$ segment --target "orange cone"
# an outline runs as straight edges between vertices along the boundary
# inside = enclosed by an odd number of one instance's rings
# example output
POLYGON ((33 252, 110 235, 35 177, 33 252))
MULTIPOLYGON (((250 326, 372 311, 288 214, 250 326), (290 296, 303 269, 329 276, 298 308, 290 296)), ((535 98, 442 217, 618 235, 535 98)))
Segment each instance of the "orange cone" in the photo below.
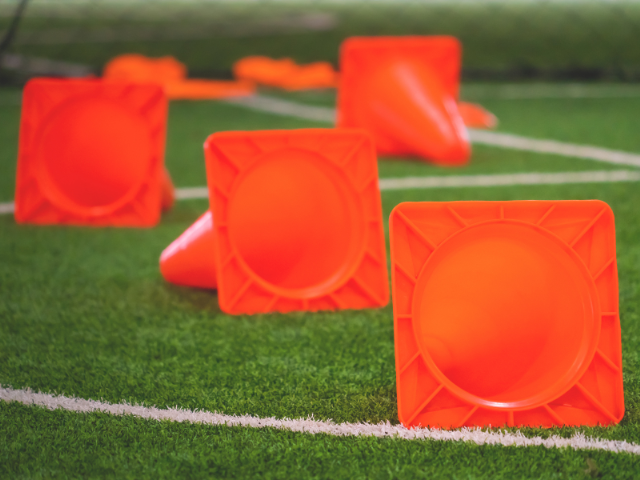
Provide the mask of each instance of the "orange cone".
POLYGON ((208 210, 192 225, 163 251, 160 258, 160 270, 166 281, 179 285, 211 289, 217 288, 213 243, 214 230, 212 212, 208 210))
POLYGON ((161 207, 162 211, 166 211, 170 210, 173 206, 175 202, 175 188, 171 177, 167 169, 163 168, 161 175, 162 175, 161 184, 162 184, 161 197, 161 207))
POLYGON ((369 135, 362 131, 311 129, 306 130, 249 132, 222 132, 211 135, 204 143, 212 214, 205 214, 163 253, 160 261, 162 274, 168 282, 210 288, 217 284, 220 309, 233 314, 381 307, 389 301, 382 216, 375 152, 369 135))
POLYGON ((393 37, 359 38, 355 37, 344 42, 341 51, 341 68, 342 76, 338 99, 338 126, 343 127, 368 129, 374 136, 377 150, 380 154, 419 157, 440 165, 460 165, 468 162, 471 152, 468 136, 457 106, 461 48, 459 42, 454 37, 393 37))
POLYGON ((169 99, 214 99, 252 95, 255 91, 255 87, 251 82, 241 81, 235 81, 187 79, 187 70, 185 65, 170 56, 151 58, 136 54, 126 54, 115 57, 106 64, 103 73, 103 78, 111 80, 146 83, 157 83, 163 86, 169 99))
POLYGON ((292 90, 300 90, 318 88, 336 88, 338 75, 331 64, 327 62, 315 62, 304 65, 299 65, 289 58, 277 59, 261 56, 250 56, 237 61, 233 67, 234 76, 239 79, 253 82, 263 85, 292 90))
POLYGON ((171 203, 168 194, 172 187, 164 166, 164 149, 167 118, 167 100, 161 88, 156 85, 104 81, 91 79, 33 79, 25 86, 23 97, 17 173, 15 218, 19 223, 92 225, 99 226, 152 226, 158 222, 163 204, 165 208, 171 203))
POLYGON ((519 426, 538 427, 616 424, 624 415, 623 385, 614 216, 609 206, 602 201, 523 201, 501 202, 470 201, 466 202, 419 202, 398 204, 390 215, 390 233, 395 346, 399 420, 405 425, 442 428, 519 426))
POLYGON ((494 128, 498 125, 498 120, 495 115, 490 112, 480 105, 466 102, 458 102, 458 110, 466 126, 471 128, 490 129, 494 128))

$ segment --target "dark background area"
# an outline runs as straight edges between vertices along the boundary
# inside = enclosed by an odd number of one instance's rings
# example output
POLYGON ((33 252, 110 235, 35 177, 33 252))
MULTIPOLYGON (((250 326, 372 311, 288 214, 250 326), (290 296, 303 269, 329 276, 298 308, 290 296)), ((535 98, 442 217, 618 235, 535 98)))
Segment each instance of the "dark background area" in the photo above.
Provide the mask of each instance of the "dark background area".
MULTIPOLYGON (((235 1, 203 0, 29 0, 15 33, 0 59, 3 83, 19 83, 30 75, 99 73, 105 62, 121 53, 136 52, 151 56, 173 55, 187 64, 192 76, 225 78, 230 76, 232 63, 243 56, 260 54, 275 57, 291 57, 300 62, 323 60, 337 62, 339 45, 346 37, 354 35, 454 35, 462 40, 464 47, 464 79, 469 80, 543 80, 636 81, 640 79, 640 2, 595 0, 571 1, 520 0, 502 1, 323 1, 241 0, 235 1)), ((19 7, 20 0, 0 0, 0 39, 5 37, 19 7)))

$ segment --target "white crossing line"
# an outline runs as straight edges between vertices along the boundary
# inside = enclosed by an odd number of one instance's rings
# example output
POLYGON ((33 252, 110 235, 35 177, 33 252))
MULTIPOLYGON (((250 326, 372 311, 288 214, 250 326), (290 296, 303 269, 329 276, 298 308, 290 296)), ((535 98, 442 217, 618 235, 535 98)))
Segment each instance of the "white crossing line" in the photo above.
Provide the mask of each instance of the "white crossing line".
POLYGON ((640 445, 619 440, 609 440, 593 438, 577 433, 569 438, 563 438, 553 435, 547 438, 535 437, 526 437, 518 431, 514 433, 465 428, 450 431, 438 429, 422 428, 407 429, 401 425, 392 425, 388 422, 379 424, 361 423, 345 423, 337 424, 331 421, 319 421, 312 418, 292 420, 288 419, 262 418, 246 415, 226 415, 213 412, 173 408, 163 409, 126 404, 111 404, 99 401, 32 392, 30 389, 23 390, 0 387, 0 400, 44 407, 51 410, 60 409, 82 413, 105 412, 114 415, 130 415, 146 419, 159 421, 164 420, 197 424, 234 426, 254 428, 272 428, 310 434, 325 434, 335 436, 363 436, 390 437, 408 440, 457 441, 474 443, 480 445, 497 445, 519 447, 571 448, 577 450, 595 450, 640 455, 640 445))
MULTIPOLYGON (((549 185, 595 183, 635 182, 640 180, 640 171, 632 170, 601 170, 593 171, 546 173, 481 174, 477 175, 454 175, 390 178, 383 178, 379 179, 380 190, 385 191, 418 189, 447 188, 510 186, 521 185, 549 185)), ((201 199, 207 199, 209 195, 208 187, 187 187, 176 189, 176 200, 201 199)), ((0 203, 0 214, 10 214, 14 212, 14 202, 0 203)))
MULTIPOLYGON (((593 146, 569 143, 552 140, 537 139, 505 133, 491 132, 473 129, 469 129, 469 133, 472 143, 481 144, 510 149, 520 150, 592 160, 613 164, 640 167, 640 154, 637 154, 593 146)), ((256 96, 224 100, 228 103, 275 114, 334 124, 336 117, 336 110, 333 108, 317 106, 311 106, 264 95, 256 95, 256 96)))

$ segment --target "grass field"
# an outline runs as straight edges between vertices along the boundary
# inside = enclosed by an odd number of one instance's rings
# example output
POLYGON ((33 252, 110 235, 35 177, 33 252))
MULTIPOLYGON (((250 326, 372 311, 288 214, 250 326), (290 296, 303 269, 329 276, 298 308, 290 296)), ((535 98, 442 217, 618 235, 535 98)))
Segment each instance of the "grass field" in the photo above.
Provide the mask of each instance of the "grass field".
MULTIPOLYGON (((91 399, 254 415, 262 417, 332 419, 337 422, 397 422, 392 309, 231 317, 220 312, 215 293, 171 286, 162 281, 158 268, 158 254, 208 207, 204 199, 178 202, 157 228, 140 230, 17 226, 10 215, 0 216, 0 385, 91 399)), ((302 434, 276 430, 170 423, 107 415, 56 411, 0 401, 0 477, 29 478, 114 476, 132 478, 212 477, 369 478, 633 478, 640 470, 640 457, 606 452, 488 446, 463 443, 302 434)), ((426 200, 597 199, 609 202, 616 216, 626 414, 619 426, 579 429, 523 429, 525 436, 573 435, 577 430, 594 437, 640 442, 640 187, 639 183, 593 184, 389 191, 382 194, 385 220, 398 202, 426 200)), ((499 131, 640 152, 637 118, 640 97, 507 99, 483 95, 481 101, 501 119, 499 131)), ((178 187, 203 186, 205 182, 202 142, 209 133, 222 130, 321 127, 325 124, 272 115, 218 102, 176 102, 171 105, 166 162, 178 187)), ((380 177, 601 170, 615 166, 577 159, 476 145, 471 166, 460 169, 444 169, 417 162, 380 160, 380 177)), ((0 89, 0 203, 13 198, 19 113, 19 91, 0 89)), ((305 104, 332 105, 333 94, 312 92, 278 95, 305 104)), ((470 86, 467 98, 480 98, 481 86, 470 86)))

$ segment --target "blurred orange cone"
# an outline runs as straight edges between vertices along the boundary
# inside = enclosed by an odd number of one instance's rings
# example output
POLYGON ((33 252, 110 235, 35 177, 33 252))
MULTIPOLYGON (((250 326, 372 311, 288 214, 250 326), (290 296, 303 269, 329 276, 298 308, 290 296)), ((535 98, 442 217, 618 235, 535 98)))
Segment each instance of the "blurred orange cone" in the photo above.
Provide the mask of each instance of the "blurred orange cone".
POLYGON ((338 99, 338 126, 348 128, 365 128, 373 134, 378 152, 386 155, 416 156, 441 165, 459 165, 467 163, 471 152, 468 136, 456 102, 458 94, 461 48, 459 43, 454 37, 394 37, 360 38, 350 38, 342 44, 341 63, 342 76, 338 99))
POLYGON ((167 100, 160 86, 140 83, 108 82, 92 79, 33 79, 26 85, 23 96, 16 189, 16 219, 19 223, 127 226, 153 226, 159 219, 161 209, 171 207, 173 186, 164 165, 164 150, 167 115, 167 100))
POLYGON ((103 75, 104 79, 146 83, 158 83, 162 85, 169 99, 212 99, 252 95, 255 91, 255 86, 249 82, 210 80, 193 80, 187 79, 187 70, 184 64, 169 56, 157 58, 151 58, 136 54, 126 54, 114 58, 108 62, 104 69, 103 75))
POLYGON ((171 177, 168 171, 165 166, 161 173, 161 182, 162 186, 161 197, 161 207, 163 211, 167 211, 171 209, 175 202, 175 188, 171 177))
POLYGON ((316 62, 304 65, 299 65, 289 58, 277 59, 261 56, 250 56, 237 61, 233 67, 234 76, 241 80, 251 81, 259 84, 291 90, 300 90, 318 88, 336 88, 338 75, 329 62, 316 62))

